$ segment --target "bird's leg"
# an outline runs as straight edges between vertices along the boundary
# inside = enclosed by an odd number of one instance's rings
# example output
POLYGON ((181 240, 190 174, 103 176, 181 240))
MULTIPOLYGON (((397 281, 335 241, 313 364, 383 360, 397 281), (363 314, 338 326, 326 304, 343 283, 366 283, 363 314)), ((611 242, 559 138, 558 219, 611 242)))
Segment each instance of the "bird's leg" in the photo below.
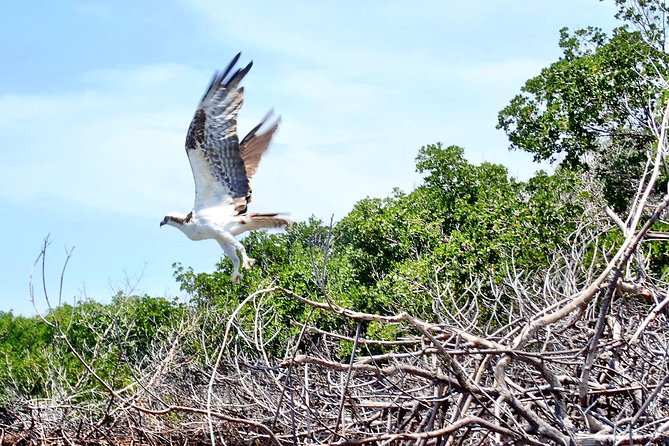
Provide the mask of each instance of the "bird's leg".
POLYGON ((221 238, 216 239, 226 254, 231 260, 233 264, 232 284, 236 283, 240 280, 241 276, 239 272, 240 260, 237 254, 237 251, 234 244, 230 242, 230 239, 236 241, 232 235, 228 233, 229 237, 226 237, 225 234, 221 234, 221 238))
POLYGON ((232 243, 236 250, 240 253, 242 260, 241 267, 244 269, 248 269, 255 264, 256 260, 248 256, 245 248, 241 242, 232 236, 232 243))

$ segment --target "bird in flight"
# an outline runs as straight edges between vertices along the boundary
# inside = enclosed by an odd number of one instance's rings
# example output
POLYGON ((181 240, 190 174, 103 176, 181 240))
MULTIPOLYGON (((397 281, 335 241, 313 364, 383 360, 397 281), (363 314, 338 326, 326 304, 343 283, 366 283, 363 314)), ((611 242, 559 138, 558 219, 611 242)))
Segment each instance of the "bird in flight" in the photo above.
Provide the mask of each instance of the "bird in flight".
POLYGON ((278 127, 279 119, 273 119, 271 110, 240 142, 237 131, 237 116, 243 102, 244 89, 239 84, 252 67, 252 62, 242 69, 234 69, 241 54, 237 54, 224 71, 215 73, 208 88, 199 103, 187 133, 185 147, 195 182, 195 197, 193 209, 188 214, 170 213, 164 217, 160 224, 176 227, 192 240, 216 239, 233 264, 232 282, 236 283, 241 278, 240 267, 248 270, 256 261, 248 256, 244 247, 235 237, 245 232, 265 228, 280 228, 289 226, 291 222, 277 213, 248 213, 248 207, 252 197, 251 178, 255 174, 260 160, 278 127))

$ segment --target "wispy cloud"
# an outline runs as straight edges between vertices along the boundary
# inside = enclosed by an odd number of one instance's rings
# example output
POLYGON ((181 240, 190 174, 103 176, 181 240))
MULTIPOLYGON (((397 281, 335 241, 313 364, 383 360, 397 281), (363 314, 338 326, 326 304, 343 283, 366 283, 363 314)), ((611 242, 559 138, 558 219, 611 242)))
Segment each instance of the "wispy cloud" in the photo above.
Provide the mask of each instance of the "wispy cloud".
MULTIPOLYGON (((264 5, 268 9, 259 14, 252 8, 222 8, 218 1, 196 0, 191 3, 204 22, 203 32, 229 45, 231 41, 259 56, 257 72, 248 82, 248 91, 269 98, 284 118, 277 145, 259 171, 260 186, 266 173, 271 179, 286 172, 281 181, 286 196, 276 198, 279 202, 299 196, 301 202, 289 204, 301 214, 309 208, 322 217, 332 212, 342 215, 360 197, 387 195, 394 186, 409 190, 420 181, 413 168, 414 158, 420 146, 438 141, 465 146, 473 161, 510 161, 515 175, 528 176, 534 169, 528 156, 520 153, 507 154, 505 138, 495 129, 497 105, 501 108, 527 77, 533 76, 546 61, 524 56, 518 59, 501 58, 493 53, 497 40, 490 41, 491 49, 479 51, 477 60, 466 42, 477 34, 484 36, 491 31, 480 28, 505 5, 483 1, 449 9, 429 1, 419 8, 409 8, 402 2, 340 4, 331 7, 304 2, 264 5)), ((257 185, 258 201, 262 197, 257 185)))
POLYGON ((50 95, 0 95, 0 128, 3 147, 16 148, 0 153, 0 197, 14 201, 62 202, 65 207, 81 205, 129 214, 148 214, 174 196, 183 197, 190 189, 186 159, 182 152, 184 134, 194 106, 181 103, 172 91, 182 91, 201 75, 193 70, 178 65, 142 67, 124 70, 90 72, 82 76, 82 90, 68 94, 50 95))
MULTIPOLYGON (((278 206, 302 219, 313 213, 324 219, 333 213, 343 216, 360 197, 388 194, 396 185, 407 190, 419 182, 412 165, 419 146, 439 141, 467 146, 476 161, 491 157, 476 154, 476 150, 504 152, 503 140, 494 129, 495 116, 482 114, 479 99, 489 101, 506 97, 517 88, 518 81, 534 74, 545 62, 531 59, 495 61, 453 61, 467 52, 450 44, 447 38, 458 31, 456 24, 476 24, 495 9, 488 1, 485 8, 450 11, 432 5, 434 14, 408 9, 398 1, 380 6, 330 7, 303 2, 290 6, 266 4, 272 11, 257 15, 252 8, 222 8, 219 2, 197 0, 191 3, 204 22, 206 31, 225 41, 236 37, 242 46, 262 55, 247 80, 247 102, 240 115, 240 129, 249 130, 272 105, 284 117, 274 148, 269 152, 256 177, 254 205, 259 210, 278 206), (418 33, 423 46, 409 45, 403 33, 418 33), (389 18, 395 18, 397 32, 380 34, 389 18), (379 18, 370 22, 355 19, 360 15, 379 18), (343 22, 352 29, 340 29, 343 22), (366 44, 355 45, 358 38, 366 44)), ((20 153, 4 151, 0 156, 0 196, 6 200, 60 203, 64 206, 83 206, 134 215, 155 216, 170 210, 187 210, 192 202, 192 176, 182 149, 184 136, 196 102, 211 74, 180 64, 154 64, 141 66, 102 67, 81 73, 76 90, 55 95, 41 93, 38 85, 34 94, 0 96, 0 138, 4 147, 20 147, 20 153)))
MULTIPOLYGON (((0 129, 3 146, 18 149, 0 153, 0 198, 18 203, 25 202, 75 209, 80 206, 123 214, 158 218, 169 210, 188 210, 192 203, 193 185, 189 166, 183 150, 184 137, 195 105, 210 75, 179 65, 160 65, 121 69, 89 71, 81 76, 82 90, 70 94, 50 95, 0 95, 0 129)), ((266 157, 256 178, 254 207, 292 212, 295 218, 305 218, 312 214, 325 218, 334 213, 341 217, 356 200, 366 195, 388 193, 397 182, 397 177, 385 175, 393 170, 385 164, 380 172, 374 158, 383 139, 364 129, 370 126, 359 119, 347 128, 338 124, 343 116, 362 116, 375 104, 380 106, 384 100, 374 88, 354 83, 338 86, 333 79, 322 74, 299 71, 276 81, 278 90, 294 92, 294 85, 310 86, 293 95, 297 105, 286 107, 286 113, 299 119, 285 120, 274 147, 266 157)), ((240 129, 249 131, 268 107, 256 100, 241 114, 240 129)))

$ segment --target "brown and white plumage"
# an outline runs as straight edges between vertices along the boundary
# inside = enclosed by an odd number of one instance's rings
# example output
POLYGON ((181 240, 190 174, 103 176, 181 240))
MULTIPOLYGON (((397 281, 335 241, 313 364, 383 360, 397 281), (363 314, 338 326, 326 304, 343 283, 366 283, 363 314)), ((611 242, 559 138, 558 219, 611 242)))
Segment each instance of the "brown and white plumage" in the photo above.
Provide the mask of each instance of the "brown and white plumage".
POLYGON ((237 251, 241 254, 243 268, 249 268, 253 262, 247 255, 243 246, 234 236, 250 230, 289 226, 290 221, 279 217, 279 213, 247 213, 252 196, 251 179, 279 124, 278 118, 271 123, 272 112, 268 113, 259 124, 248 133, 240 142, 237 131, 237 115, 243 103, 244 90, 239 84, 252 67, 252 62, 242 69, 234 69, 241 54, 237 54, 224 71, 216 73, 199 103, 188 130, 185 144, 195 183, 195 199, 193 209, 188 215, 169 214, 160 223, 177 227, 193 240, 216 239, 233 262, 233 282, 240 278, 239 269, 240 263, 237 251))

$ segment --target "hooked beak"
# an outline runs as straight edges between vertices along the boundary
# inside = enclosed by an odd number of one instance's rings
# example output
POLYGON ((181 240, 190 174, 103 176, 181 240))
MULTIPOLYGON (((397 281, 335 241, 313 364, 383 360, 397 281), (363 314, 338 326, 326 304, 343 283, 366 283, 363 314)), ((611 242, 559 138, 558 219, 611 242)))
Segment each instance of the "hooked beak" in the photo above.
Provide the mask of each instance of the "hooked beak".
POLYGON ((167 223, 163 220, 163 221, 160 222, 160 227, 161 227, 167 223))

